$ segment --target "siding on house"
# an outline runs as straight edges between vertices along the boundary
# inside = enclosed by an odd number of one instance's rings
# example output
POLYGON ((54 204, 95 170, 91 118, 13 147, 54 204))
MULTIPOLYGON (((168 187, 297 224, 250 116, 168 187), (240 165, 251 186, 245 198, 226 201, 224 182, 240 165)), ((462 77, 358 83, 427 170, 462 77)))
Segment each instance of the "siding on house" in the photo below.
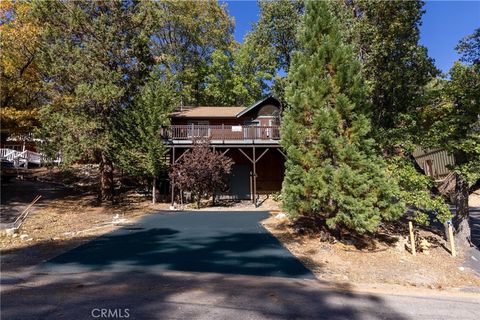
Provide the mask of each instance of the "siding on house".
POLYGON ((454 165, 454 159, 452 155, 448 154, 448 152, 440 148, 432 149, 425 149, 418 147, 413 153, 413 155, 419 165, 425 172, 428 175, 436 180, 443 180, 450 172, 447 166, 454 165))

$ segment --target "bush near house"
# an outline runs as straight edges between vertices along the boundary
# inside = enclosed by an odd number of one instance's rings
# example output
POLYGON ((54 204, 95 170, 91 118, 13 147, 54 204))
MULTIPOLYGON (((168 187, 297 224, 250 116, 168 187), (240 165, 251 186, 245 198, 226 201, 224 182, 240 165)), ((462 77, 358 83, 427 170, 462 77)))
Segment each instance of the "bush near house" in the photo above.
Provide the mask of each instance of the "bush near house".
POLYGON ((218 152, 211 150, 209 143, 204 141, 195 143, 194 147, 188 152, 176 163, 172 167, 170 173, 170 178, 171 182, 174 187, 183 191, 191 192, 193 198, 196 202, 198 209, 200 206, 201 199, 206 196, 212 195, 213 199, 217 190, 224 190, 227 186, 227 175, 231 172, 233 161, 228 157, 218 152))

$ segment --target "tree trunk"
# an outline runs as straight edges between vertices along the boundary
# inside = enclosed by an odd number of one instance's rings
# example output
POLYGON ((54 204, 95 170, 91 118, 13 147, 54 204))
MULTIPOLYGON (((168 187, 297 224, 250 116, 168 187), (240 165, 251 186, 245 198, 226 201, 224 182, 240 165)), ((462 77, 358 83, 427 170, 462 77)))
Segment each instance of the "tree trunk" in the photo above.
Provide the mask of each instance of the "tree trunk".
POLYGON ((153 177, 152 186, 152 204, 156 204, 156 182, 157 180, 155 176, 153 177))
MULTIPOLYGON (((455 239, 459 247, 463 247, 466 248, 470 246, 471 231, 469 221, 469 206, 468 202, 469 194, 469 190, 468 183, 464 177, 457 173, 456 172, 455 185, 455 191, 454 195, 456 211, 453 221, 453 225, 455 232, 455 239)), ((455 163, 456 166, 466 163, 467 159, 465 153, 461 151, 458 151, 453 154, 455 163)))
POLYGON ((453 220, 453 224, 455 231, 455 238, 458 245, 465 248, 470 246, 471 231, 469 221, 469 206, 468 202, 469 194, 468 182, 461 175, 457 174, 456 176, 455 195, 455 200, 456 212, 453 220))
POLYGON ((100 186, 100 193, 99 197, 100 201, 109 201, 114 202, 114 188, 113 169, 113 165, 111 161, 105 153, 101 153, 100 169, 100 177, 101 181, 100 186))

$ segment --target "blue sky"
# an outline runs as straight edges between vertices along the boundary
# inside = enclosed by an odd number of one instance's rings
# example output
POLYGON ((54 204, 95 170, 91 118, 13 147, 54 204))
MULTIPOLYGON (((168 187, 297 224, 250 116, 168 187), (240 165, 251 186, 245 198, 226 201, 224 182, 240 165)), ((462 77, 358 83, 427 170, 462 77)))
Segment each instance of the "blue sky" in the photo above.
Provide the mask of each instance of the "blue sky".
MULTIPOLYGON (((475 1, 427 1, 424 7, 426 11, 422 19, 421 34, 420 42, 428 48, 429 55, 435 59, 435 63, 438 68, 444 72, 447 72, 458 57, 454 48, 460 39, 467 35, 473 33, 474 29, 480 27, 480 0, 475 1)), ((242 0, 226 1, 230 15, 234 16, 236 21, 235 38, 241 42, 245 34, 251 29, 251 25, 258 20, 259 10, 256 1, 242 0)))

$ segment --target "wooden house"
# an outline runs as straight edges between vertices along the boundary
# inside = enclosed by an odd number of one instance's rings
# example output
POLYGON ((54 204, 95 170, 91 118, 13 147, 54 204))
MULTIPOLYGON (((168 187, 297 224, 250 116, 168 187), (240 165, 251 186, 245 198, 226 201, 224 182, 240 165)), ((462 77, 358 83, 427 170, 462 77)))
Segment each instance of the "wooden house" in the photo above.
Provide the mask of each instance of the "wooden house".
MULTIPOLYGON (((267 194, 280 191, 284 173, 285 156, 279 143, 280 137, 281 103, 275 98, 270 96, 247 107, 183 107, 171 114, 171 125, 165 130, 164 137, 166 142, 170 149, 169 156, 171 163, 179 161, 185 153, 191 149, 195 141, 201 139, 208 139, 212 148, 232 158, 234 164, 230 178, 229 189, 221 196, 236 199, 250 199, 256 203, 259 194, 267 194)), ((170 187, 172 203, 177 191, 170 187)))

